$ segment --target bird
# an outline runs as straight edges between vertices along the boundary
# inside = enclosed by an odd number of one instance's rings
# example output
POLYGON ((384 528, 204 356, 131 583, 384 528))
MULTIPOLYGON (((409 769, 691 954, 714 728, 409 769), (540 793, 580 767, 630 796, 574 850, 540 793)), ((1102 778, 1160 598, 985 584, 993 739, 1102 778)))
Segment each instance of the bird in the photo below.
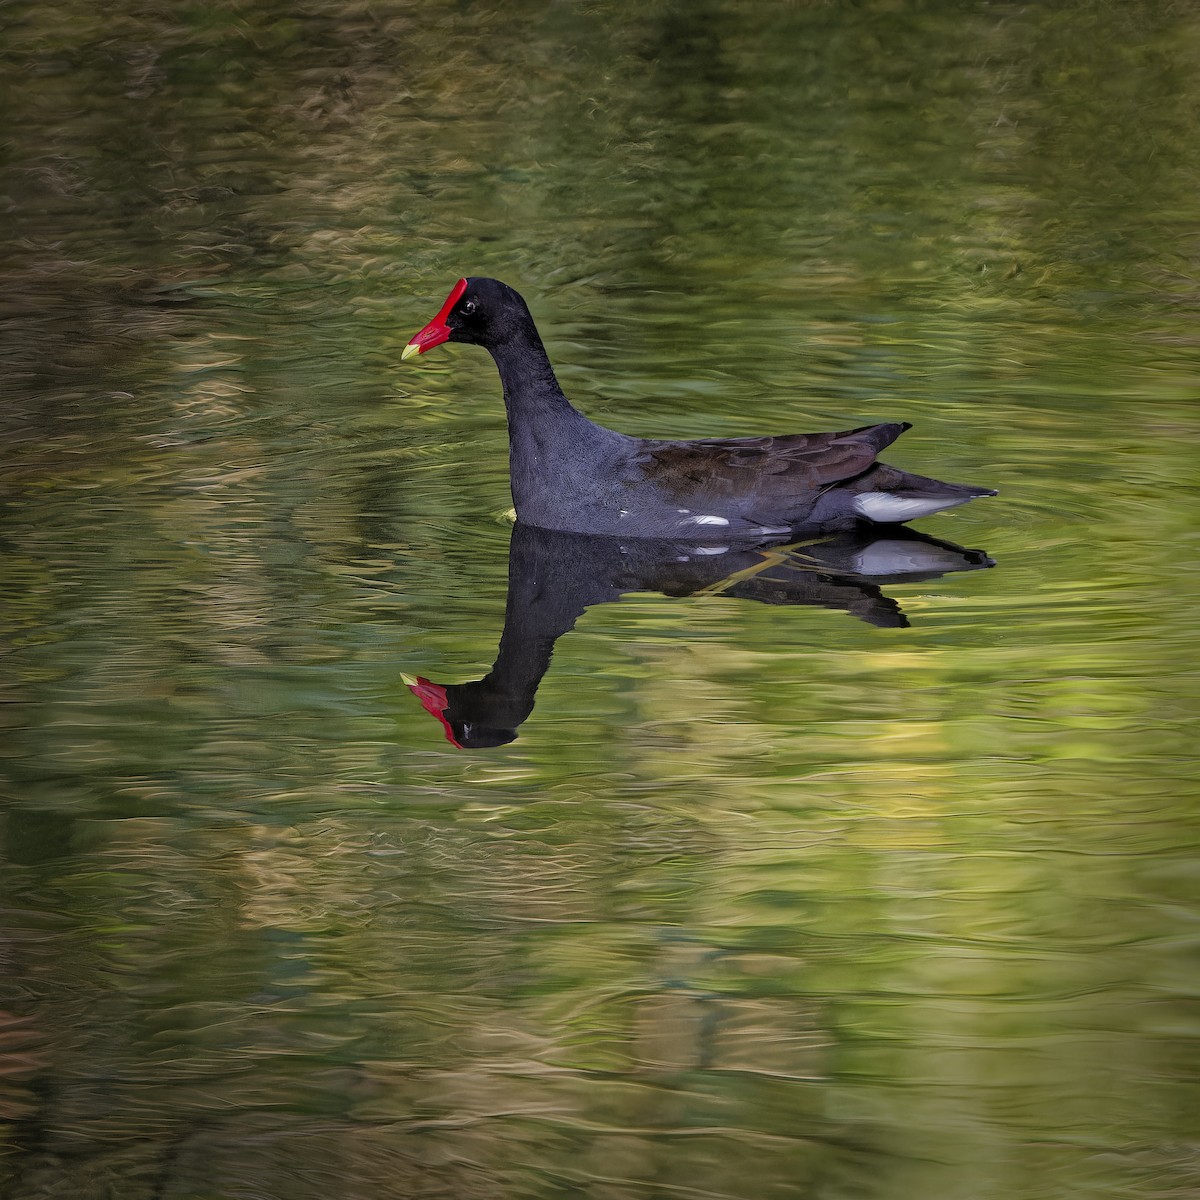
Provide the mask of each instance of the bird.
POLYGON ((950 573, 981 570, 995 565, 988 554, 935 539, 914 530, 871 528, 828 534, 799 546, 775 547, 638 538, 622 539, 549 530, 517 522, 511 532, 508 589, 503 628, 494 665, 483 678, 463 683, 440 684, 420 675, 402 678, 427 712, 439 721, 448 742, 458 749, 487 749, 510 743, 533 710, 539 685, 550 666, 556 642, 589 607, 614 602, 630 592, 658 592, 675 599, 716 595, 775 606, 806 606, 843 611, 875 627, 894 629, 909 625, 898 603, 881 590, 881 585, 935 579, 950 573))
POLYGON ((612 536, 681 539, 787 540, 806 533, 851 529, 860 524, 898 525, 997 492, 989 488, 943 482, 878 463, 876 455, 912 426, 907 422, 887 422, 836 432, 680 440, 633 437, 592 422, 569 402, 558 381, 528 306, 517 290, 495 278, 459 278, 435 317, 405 344, 402 361, 450 341, 481 346, 491 354, 501 379, 509 432, 510 482, 517 522, 552 530, 612 536))

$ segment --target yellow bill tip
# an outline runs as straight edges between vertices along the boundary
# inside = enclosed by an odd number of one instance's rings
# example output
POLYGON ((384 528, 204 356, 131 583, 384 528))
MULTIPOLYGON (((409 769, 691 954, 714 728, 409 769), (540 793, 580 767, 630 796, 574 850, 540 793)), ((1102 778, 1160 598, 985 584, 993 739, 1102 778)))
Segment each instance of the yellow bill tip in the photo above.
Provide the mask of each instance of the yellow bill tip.
POLYGON ((404 361, 420 353, 420 347, 415 343, 410 341, 403 349, 401 353, 401 361, 404 361))
POLYGON ((417 686, 418 682, 417 678, 401 671, 400 676, 402 681, 406 686, 411 687, 417 686))

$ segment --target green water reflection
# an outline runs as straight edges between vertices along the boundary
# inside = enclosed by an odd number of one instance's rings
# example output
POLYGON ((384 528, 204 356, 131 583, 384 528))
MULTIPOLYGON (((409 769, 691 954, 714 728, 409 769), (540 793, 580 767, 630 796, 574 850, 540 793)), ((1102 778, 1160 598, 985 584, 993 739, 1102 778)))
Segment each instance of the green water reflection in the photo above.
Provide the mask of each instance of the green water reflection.
POLYGON ((6 8, 2 405, 4 983, 0 987, 4 1194, 16 1198, 481 1197, 1158 1199, 1197 1192, 1195 626, 1200 7, 1191 2, 949 3, 244 3, 86 6, 70 1, 6 8), (468 757, 445 742, 400 675, 473 681, 492 663, 504 617, 510 539, 503 412, 491 363, 467 348, 401 370, 398 350, 464 272, 506 277, 528 297, 567 391, 590 416, 629 432, 680 436, 844 427, 874 419, 912 420, 896 465, 1001 488, 1001 496, 922 524, 931 535, 986 549, 1000 568, 890 587, 912 628, 874 628, 838 612, 639 592, 587 611, 561 641, 519 742, 468 757))

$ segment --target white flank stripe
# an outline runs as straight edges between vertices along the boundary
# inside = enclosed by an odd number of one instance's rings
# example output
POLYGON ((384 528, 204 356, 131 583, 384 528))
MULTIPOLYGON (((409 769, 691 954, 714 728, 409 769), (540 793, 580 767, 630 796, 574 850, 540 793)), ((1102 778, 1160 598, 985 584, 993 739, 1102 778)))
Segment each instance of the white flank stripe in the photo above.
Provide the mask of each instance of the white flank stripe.
POLYGON ((728 519, 714 515, 701 515, 690 518, 691 523, 699 525, 728 526, 730 523, 728 519))

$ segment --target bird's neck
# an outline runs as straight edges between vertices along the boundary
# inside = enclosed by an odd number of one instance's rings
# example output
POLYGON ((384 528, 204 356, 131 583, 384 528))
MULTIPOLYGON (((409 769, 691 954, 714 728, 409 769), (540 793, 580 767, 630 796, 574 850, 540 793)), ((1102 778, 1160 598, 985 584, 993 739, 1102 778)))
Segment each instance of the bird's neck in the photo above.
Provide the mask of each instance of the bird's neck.
POLYGON ((574 423, 585 420, 567 399, 560 386, 536 329, 526 328, 519 331, 506 341, 489 349, 500 375, 510 428, 528 420, 574 423))
POLYGON ((570 404, 559 385, 537 332, 521 331, 505 343, 489 348, 501 376, 508 423, 511 491, 518 519, 529 524, 555 528, 564 506, 595 503, 596 475, 619 435, 592 422, 570 404))

